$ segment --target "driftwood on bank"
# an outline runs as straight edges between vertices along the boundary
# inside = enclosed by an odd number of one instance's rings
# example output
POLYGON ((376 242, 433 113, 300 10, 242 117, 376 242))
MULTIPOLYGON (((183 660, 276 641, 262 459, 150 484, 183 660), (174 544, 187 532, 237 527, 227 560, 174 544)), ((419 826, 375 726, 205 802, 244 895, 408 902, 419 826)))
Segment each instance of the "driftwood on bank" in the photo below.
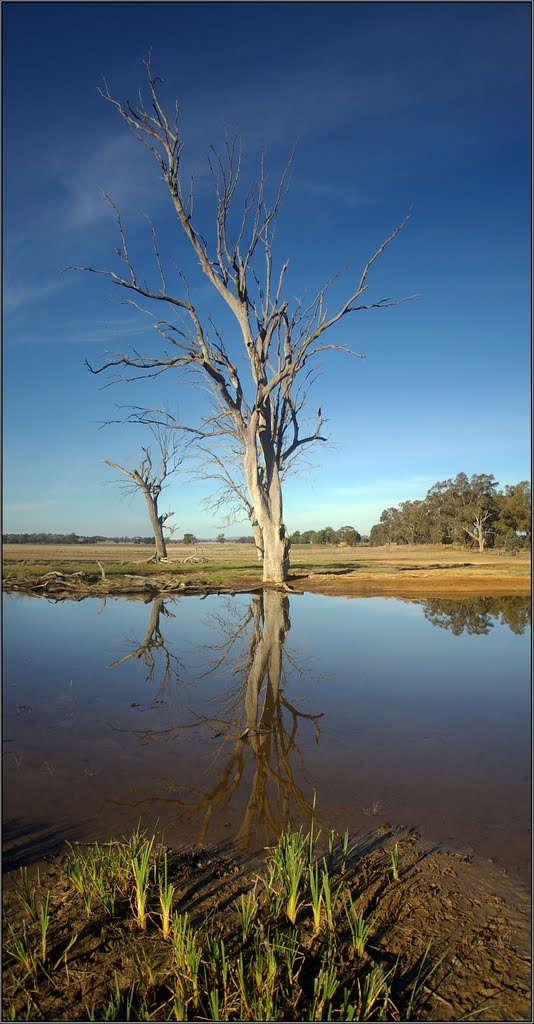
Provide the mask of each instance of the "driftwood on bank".
MULTIPOLYGON (((78 600, 93 596, 103 598, 114 595, 145 595, 149 597, 155 595, 187 592, 191 594, 214 592, 235 594, 241 590, 234 585, 214 584, 204 578, 197 577, 189 578, 177 573, 153 573, 144 576, 131 574, 107 575, 100 566, 101 572, 81 571, 69 573, 54 571, 42 574, 19 577, 11 573, 3 577, 2 587, 5 592, 42 596, 55 600, 68 599, 78 600)), ((249 592, 256 587, 243 585, 243 592, 249 592)), ((192 556, 186 562, 201 561, 192 556)))

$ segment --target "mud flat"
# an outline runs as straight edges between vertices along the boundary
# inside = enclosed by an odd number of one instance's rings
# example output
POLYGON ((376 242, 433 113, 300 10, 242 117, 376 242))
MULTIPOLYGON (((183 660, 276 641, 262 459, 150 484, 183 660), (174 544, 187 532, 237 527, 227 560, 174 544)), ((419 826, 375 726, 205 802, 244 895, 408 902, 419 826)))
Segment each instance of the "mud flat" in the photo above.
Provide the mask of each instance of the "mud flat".
MULTIPOLYGON (((261 573, 252 545, 228 544, 201 544, 195 547, 171 545, 167 563, 148 563, 153 549, 139 545, 5 545, 3 552, 3 589, 7 592, 31 593, 76 599, 87 596, 109 596, 146 593, 216 593, 252 591, 262 586, 261 573)), ((530 556, 524 555, 511 557, 491 551, 484 553, 432 546, 409 546, 386 548, 344 548, 311 546, 293 546, 288 587, 293 592, 311 592, 339 596, 460 597, 470 595, 487 596, 531 594, 530 556)))
MULTIPOLYGON (((341 867, 339 856, 330 870, 333 892, 340 884, 369 928, 364 953, 358 957, 350 934, 343 898, 334 901, 334 918, 329 926, 323 915, 320 931, 312 927, 311 905, 302 900, 292 929, 282 913, 273 921, 272 898, 265 890, 265 851, 241 859, 229 846, 167 851, 168 881, 175 886, 174 911, 187 914, 201 944, 208 936, 224 943, 230 969, 238 950, 252 951, 252 939, 244 941, 242 918, 238 910, 241 894, 254 893, 260 944, 290 932, 298 944, 300 971, 292 989, 304 1001, 325 955, 334 967, 340 984, 359 992, 366 976, 388 977, 388 1016, 376 1016, 378 1005, 357 1019, 459 1020, 530 1021, 530 978, 529 903, 526 888, 489 862, 428 845, 408 829, 383 826, 364 835, 349 838, 347 862, 341 867), (414 983, 418 993, 409 1017, 405 1017, 414 983), (397 873, 392 871, 392 854, 398 854, 397 873), (259 920, 270 921, 271 933, 259 920)), ((25 979, 13 952, 15 936, 40 950, 39 926, 23 914, 15 885, 22 882, 17 872, 4 877, 4 1020, 164 1020, 175 1019, 170 995, 174 985, 173 942, 163 942, 157 902, 149 901, 146 927, 141 931, 135 917, 133 900, 117 898, 113 915, 94 905, 88 913, 66 870, 67 857, 31 866, 28 872, 27 891, 34 889, 38 907, 50 893, 46 970, 35 967, 25 979)), ((240 1016, 224 1015, 220 1019, 279 1019, 246 1014, 241 1006, 240 1016)), ((189 1004, 186 1019, 206 1019, 189 1004)), ((283 1019, 322 1019, 321 1015, 307 1018, 288 1015, 283 1019)), ((353 1019, 342 1016, 336 1008, 331 1019, 353 1019)))

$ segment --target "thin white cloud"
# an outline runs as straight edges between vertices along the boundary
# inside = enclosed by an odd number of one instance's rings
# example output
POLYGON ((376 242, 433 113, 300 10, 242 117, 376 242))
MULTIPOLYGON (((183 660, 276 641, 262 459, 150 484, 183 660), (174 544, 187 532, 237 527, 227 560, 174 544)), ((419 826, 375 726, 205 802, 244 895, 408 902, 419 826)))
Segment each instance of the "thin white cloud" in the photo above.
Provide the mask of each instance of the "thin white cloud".
POLYGON ((57 291, 64 286, 64 281, 59 277, 41 285, 37 285, 25 282, 19 283, 20 282, 11 283, 7 280, 4 285, 3 306, 3 311, 6 316, 12 315, 16 311, 44 298, 57 291))
POLYGON ((324 199, 336 201, 344 205, 354 209, 365 209, 374 205, 376 201, 354 186, 336 186, 323 182, 316 182, 298 179, 295 184, 295 188, 300 192, 305 192, 319 200, 324 199))
POLYGON ((4 513, 10 513, 31 512, 57 505, 58 501, 55 499, 47 499, 45 500, 20 502, 16 503, 7 503, 4 507, 4 513))
POLYGON ((117 133, 111 138, 97 145, 93 144, 89 153, 83 152, 74 160, 70 149, 55 153, 49 169, 65 194, 59 212, 59 228, 67 232, 81 230, 105 220, 112 222, 113 215, 102 194, 102 190, 108 194, 123 212, 132 206, 140 210, 148 198, 157 200, 159 190, 154 188, 155 166, 153 161, 140 159, 140 154, 135 152, 135 143, 127 131, 120 131, 120 124, 117 133))
POLYGON ((128 344, 131 340, 145 337, 148 342, 151 338, 151 326, 149 321, 140 319, 134 320, 90 320, 79 320, 55 322, 46 328, 41 328, 37 331, 25 329, 18 332, 14 338, 18 345, 32 343, 43 345, 54 343, 85 345, 98 345, 114 351, 116 346, 128 344))

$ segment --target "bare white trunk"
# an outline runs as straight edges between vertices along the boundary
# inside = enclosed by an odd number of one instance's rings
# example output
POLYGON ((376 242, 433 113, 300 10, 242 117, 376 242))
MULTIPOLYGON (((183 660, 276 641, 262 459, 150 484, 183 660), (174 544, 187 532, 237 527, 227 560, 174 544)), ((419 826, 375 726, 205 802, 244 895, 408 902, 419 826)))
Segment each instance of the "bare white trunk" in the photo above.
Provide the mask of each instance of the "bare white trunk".
POLYGON ((279 517, 274 517, 263 527, 264 547, 263 572, 263 582, 281 583, 286 581, 289 573, 289 560, 290 540, 285 526, 279 517))
POLYGON ((167 552, 161 519, 158 513, 158 509, 157 498, 153 498, 148 489, 143 488, 143 493, 145 497, 154 534, 156 550, 156 561, 167 558, 167 552))
POLYGON ((260 482, 258 471, 255 437, 246 448, 244 459, 244 467, 250 496, 254 510, 254 518, 263 543, 263 583, 281 583, 286 581, 289 570, 290 539, 283 521, 282 489, 277 466, 273 464, 268 482, 260 482))
POLYGON ((252 528, 255 545, 256 547, 257 559, 262 561, 264 556, 264 545, 262 533, 261 529, 257 521, 254 518, 252 521, 252 528))

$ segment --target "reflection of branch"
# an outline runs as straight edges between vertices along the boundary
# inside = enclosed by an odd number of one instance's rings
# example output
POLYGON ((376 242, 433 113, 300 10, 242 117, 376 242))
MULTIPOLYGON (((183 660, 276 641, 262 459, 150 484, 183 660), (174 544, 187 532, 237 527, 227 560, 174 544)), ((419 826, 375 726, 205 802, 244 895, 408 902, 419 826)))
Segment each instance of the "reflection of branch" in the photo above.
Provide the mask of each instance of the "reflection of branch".
MULTIPOLYGON (((305 798, 293 775, 292 759, 298 752, 295 741, 299 718, 305 718, 314 722, 317 737, 319 716, 301 713, 283 697, 280 685, 285 640, 290 628, 289 597, 276 591, 266 591, 253 596, 248 617, 252 622, 247 659, 244 692, 244 715, 240 718, 245 727, 233 744, 219 783, 194 805, 196 810, 205 809, 201 840, 204 841, 208 825, 218 804, 226 805, 242 779, 246 754, 250 751, 255 760, 255 771, 243 821, 236 838, 238 842, 248 845, 255 829, 260 824, 274 834, 289 823, 291 805, 308 818, 312 815, 312 804, 305 798), (285 727, 284 708, 291 713, 291 729, 285 727), (277 806, 273 809, 269 784, 274 791, 277 806)), ((236 724, 235 719, 227 724, 226 739, 236 724)))
POLYGON ((172 681, 178 682, 180 677, 179 673, 183 670, 183 666, 176 655, 172 654, 167 645, 160 628, 160 615, 175 619, 175 615, 166 608, 163 597, 159 596, 153 599, 148 629, 142 642, 136 647, 121 658, 106 666, 111 669, 119 666, 134 658, 142 661, 147 669, 146 681, 152 683, 158 662, 158 655, 161 655, 163 663, 163 671, 160 688, 160 693, 166 689, 172 681))
POLYGON ((214 714, 195 716, 195 722, 184 723, 161 730, 137 730, 135 734, 147 741, 172 742, 187 730, 204 725, 216 736, 222 736, 222 742, 211 763, 212 770, 217 760, 222 762, 216 782, 209 790, 172 783, 172 798, 163 800, 167 804, 174 802, 188 818, 201 816, 199 842, 204 843, 214 814, 226 808, 248 778, 247 767, 253 765, 253 774, 242 823, 235 839, 246 847, 261 827, 272 837, 299 817, 311 819, 313 807, 294 778, 295 763, 303 764, 296 740, 299 722, 303 719, 313 723, 316 744, 319 740, 319 720, 323 715, 302 712, 286 698, 281 688, 285 641, 290 628, 288 595, 279 591, 264 591, 252 596, 250 605, 241 621, 217 614, 210 619, 223 636, 222 642, 207 649, 213 653, 212 663, 200 678, 210 675, 224 665, 243 682, 219 695, 218 708, 214 714))

